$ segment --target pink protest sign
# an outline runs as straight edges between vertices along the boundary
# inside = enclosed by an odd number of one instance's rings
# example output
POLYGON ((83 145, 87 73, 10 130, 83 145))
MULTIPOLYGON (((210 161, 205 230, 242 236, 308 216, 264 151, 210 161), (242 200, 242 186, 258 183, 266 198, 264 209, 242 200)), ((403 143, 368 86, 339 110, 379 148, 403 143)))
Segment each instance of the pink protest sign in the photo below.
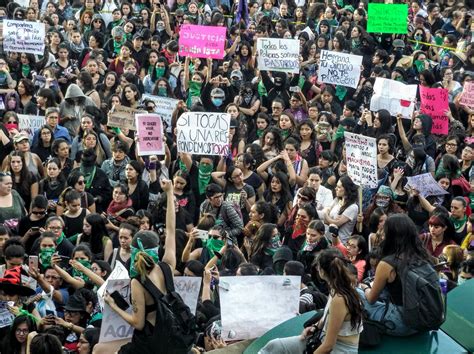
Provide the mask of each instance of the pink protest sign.
POLYGON ((179 34, 179 55, 193 57, 201 58, 224 59, 225 53, 226 27, 190 25, 186 24, 181 26, 179 34))
POLYGON ((472 109, 474 109, 474 82, 468 81, 466 81, 464 85, 463 89, 459 103, 472 109))
POLYGON ((428 88, 420 85, 420 90, 421 102, 420 111, 425 114, 431 116, 433 123, 431 133, 435 134, 446 135, 448 134, 449 124, 449 120, 445 113, 449 109, 448 100, 448 93, 446 89, 440 88, 428 88))
POLYGON ((156 114, 136 114, 135 116, 138 139, 138 156, 149 155, 163 155, 165 152, 163 140, 163 129, 162 120, 160 116, 156 114))

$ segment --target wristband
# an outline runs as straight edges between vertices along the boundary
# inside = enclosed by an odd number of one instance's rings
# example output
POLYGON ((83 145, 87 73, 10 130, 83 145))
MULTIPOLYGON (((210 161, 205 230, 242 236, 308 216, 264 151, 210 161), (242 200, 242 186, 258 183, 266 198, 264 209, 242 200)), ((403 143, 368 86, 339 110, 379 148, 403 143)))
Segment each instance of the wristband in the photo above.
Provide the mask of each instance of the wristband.
POLYGON ((156 162, 150 162, 148 165, 148 170, 156 170, 157 165, 156 162))

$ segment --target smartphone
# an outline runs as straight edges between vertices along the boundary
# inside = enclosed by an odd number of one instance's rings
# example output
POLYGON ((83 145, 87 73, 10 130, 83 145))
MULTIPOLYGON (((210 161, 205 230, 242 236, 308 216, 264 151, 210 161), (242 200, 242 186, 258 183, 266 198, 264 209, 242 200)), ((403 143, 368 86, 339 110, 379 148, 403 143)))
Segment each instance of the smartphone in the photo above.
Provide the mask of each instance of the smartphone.
POLYGON ((234 245, 234 244, 233 240, 229 237, 226 238, 227 247, 233 247, 234 245))
POLYGON ((55 311, 50 310, 46 310, 45 312, 47 317, 54 317, 55 315, 55 311))
POLYGON ((130 306, 127 302, 118 291, 115 291, 109 295, 114 299, 114 300, 118 307, 123 310, 127 310, 130 306))
POLYGON ((197 229, 198 233, 198 236, 196 238, 203 240, 207 240, 208 238, 208 231, 197 229))
POLYGON ((28 264, 30 269, 33 269, 38 270, 38 256, 29 256, 29 260, 28 264))
POLYGON ((34 226, 35 227, 31 227, 31 230, 36 232, 40 230, 40 227, 34 226))

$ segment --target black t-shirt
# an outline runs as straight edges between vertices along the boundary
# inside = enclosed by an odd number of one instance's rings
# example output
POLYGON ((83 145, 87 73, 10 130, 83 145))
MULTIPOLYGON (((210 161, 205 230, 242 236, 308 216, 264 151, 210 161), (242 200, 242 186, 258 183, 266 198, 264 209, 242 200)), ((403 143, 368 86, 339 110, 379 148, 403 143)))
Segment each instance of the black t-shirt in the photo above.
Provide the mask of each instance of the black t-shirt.
MULTIPOLYGON (((18 234, 23 237, 29 229, 33 227, 44 228, 47 217, 41 219, 36 221, 32 221, 29 216, 26 216, 20 219, 18 229, 19 229, 18 234)), ((30 254, 32 247, 34 243, 40 236, 40 232, 38 231, 33 234, 24 244, 25 248, 27 254, 30 254)))

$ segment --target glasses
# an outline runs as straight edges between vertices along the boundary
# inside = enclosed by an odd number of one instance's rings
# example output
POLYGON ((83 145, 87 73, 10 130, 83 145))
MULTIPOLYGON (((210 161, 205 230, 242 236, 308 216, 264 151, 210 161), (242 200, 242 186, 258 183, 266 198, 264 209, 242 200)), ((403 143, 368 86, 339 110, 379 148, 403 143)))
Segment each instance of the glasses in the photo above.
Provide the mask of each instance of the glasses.
POLYGON ((32 211, 31 214, 38 215, 45 215, 46 213, 46 211, 32 211))
POLYGON ((27 329, 16 329, 15 333, 18 334, 28 334, 29 332, 29 330, 27 329))
POLYGON ((77 184, 82 185, 85 183, 84 180, 79 180, 81 181, 77 181, 77 184))
POLYGON ((446 143, 446 146, 449 147, 457 147, 457 144, 455 143, 446 143))
MULTIPOLYGON (((7 124, 17 124, 17 122, 15 121, 8 121, 7 124)), ((1 65, 1 64, 0 63, 0 65, 1 65)))
POLYGON ((62 230, 62 227, 60 226, 48 226, 48 229, 51 230, 56 230, 54 231, 62 230))

